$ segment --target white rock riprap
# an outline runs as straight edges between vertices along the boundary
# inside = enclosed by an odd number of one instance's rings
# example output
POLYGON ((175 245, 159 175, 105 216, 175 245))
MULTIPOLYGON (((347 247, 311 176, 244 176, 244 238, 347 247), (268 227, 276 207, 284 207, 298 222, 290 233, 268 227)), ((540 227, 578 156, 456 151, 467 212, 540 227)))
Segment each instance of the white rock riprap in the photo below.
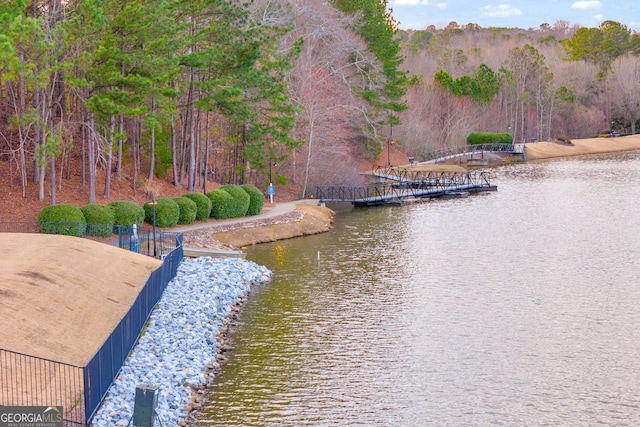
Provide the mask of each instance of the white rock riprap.
POLYGON ((272 273, 266 268, 244 259, 202 257, 193 259, 185 258, 180 264, 176 277, 169 283, 156 308, 151 314, 148 325, 109 391, 105 400, 93 418, 93 426, 112 426, 127 425, 132 418, 136 386, 141 385, 150 385, 159 387, 157 414, 162 425, 175 426, 183 423, 191 406, 193 389, 208 382, 212 367, 217 368, 218 334, 232 312, 232 306, 248 295, 252 285, 269 281, 272 273))

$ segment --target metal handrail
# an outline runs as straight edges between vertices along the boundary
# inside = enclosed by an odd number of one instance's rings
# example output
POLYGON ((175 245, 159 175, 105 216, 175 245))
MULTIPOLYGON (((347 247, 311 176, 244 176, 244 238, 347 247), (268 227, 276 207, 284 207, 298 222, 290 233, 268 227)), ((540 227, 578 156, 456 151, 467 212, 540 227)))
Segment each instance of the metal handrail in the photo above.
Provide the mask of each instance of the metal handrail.
POLYGON ((375 183, 368 186, 318 186, 313 197, 325 202, 349 202, 361 204, 375 204, 391 202, 412 197, 437 197, 454 190, 483 191, 494 190, 495 186, 490 184, 490 174, 485 171, 480 172, 472 172, 458 173, 446 172, 430 175, 421 179, 406 179, 393 182, 385 182, 375 183))

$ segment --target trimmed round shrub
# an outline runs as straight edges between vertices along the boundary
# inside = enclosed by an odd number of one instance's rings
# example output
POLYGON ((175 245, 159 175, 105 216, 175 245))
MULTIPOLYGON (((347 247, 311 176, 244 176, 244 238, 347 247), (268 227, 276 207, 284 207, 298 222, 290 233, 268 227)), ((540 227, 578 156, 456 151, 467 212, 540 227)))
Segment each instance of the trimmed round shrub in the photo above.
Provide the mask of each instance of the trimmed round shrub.
POLYGON ((248 193, 239 185, 228 184, 218 188, 228 193, 235 199, 236 203, 235 208, 233 212, 232 217, 241 217, 246 215, 249 207, 250 201, 250 197, 248 193))
MULTIPOLYGON (((172 198, 161 198, 156 199, 155 210, 155 225, 159 227, 174 227, 178 222, 180 215, 180 209, 177 203, 172 198)), ((143 207, 144 208, 145 220, 148 223, 153 224, 154 212, 154 205, 150 202, 146 202, 143 207)))
POLYGON ((142 207, 133 201, 122 200, 109 203, 108 207, 112 207, 115 217, 114 225, 119 226, 130 226, 136 224, 139 230, 140 229, 145 217, 145 212, 142 207))
POLYGON ((234 211, 238 209, 235 207, 236 201, 229 193, 221 189, 217 189, 205 194, 212 201, 211 217, 218 219, 223 219, 232 218, 234 211))
POLYGON ((115 221, 115 214, 112 208, 95 203, 91 203, 82 207, 81 210, 87 223, 87 234, 98 237, 109 237, 113 232, 113 228, 115 221))
POLYGON ((79 207, 69 204, 59 204, 55 205, 47 206, 40 211, 38 218, 39 227, 41 233, 50 234, 56 234, 81 237, 85 235, 86 231, 86 221, 84 215, 79 207))
POLYGON ((194 192, 190 192, 182 196, 194 201, 197 207, 196 219, 200 221, 206 220, 210 217, 212 205, 211 199, 208 198, 205 194, 194 192))
POLYGON ((248 209, 246 215, 255 215, 259 214, 262 210, 265 201, 265 197, 263 193, 256 187, 250 184, 245 184, 241 186, 244 191, 250 196, 250 201, 248 209))
POLYGON ((179 213, 178 224, 191 224, 195 221, 197 212, 197 207, 196 203, 192 200, 188 198, 184 197, 177 197, 172 200, 176 202, 179 208, 179 213))

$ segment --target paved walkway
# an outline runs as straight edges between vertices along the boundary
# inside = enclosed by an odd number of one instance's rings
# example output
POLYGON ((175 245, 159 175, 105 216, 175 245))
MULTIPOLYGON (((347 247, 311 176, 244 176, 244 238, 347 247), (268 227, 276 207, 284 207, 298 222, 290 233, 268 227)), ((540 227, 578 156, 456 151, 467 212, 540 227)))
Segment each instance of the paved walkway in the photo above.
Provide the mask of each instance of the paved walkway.
POLYGON ((221 220, 210 220, 206 222, 201 222, 188 225, 179 226, 171 228, 171 231, 180 232, 184 233, 185 232, 204 229, 219 226, 224 226, 244 223, 267 219, 274 218, 295 211, 297 205, 304 204, 317 204, 318 200, 308 199, 294 201, 269 204, 265 204, 260 214, 221 220))

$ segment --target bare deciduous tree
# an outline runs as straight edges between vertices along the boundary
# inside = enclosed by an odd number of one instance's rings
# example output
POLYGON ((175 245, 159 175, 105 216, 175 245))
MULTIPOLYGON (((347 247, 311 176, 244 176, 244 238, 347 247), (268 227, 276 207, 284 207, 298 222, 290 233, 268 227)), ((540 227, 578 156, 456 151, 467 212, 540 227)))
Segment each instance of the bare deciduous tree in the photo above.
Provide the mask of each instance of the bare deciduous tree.
POLYGON ((636 123, 640 118, 640 84, 640 57, 630 55, 626 55, 614 61, 609 79, 611 83, 611 90, 613 102, 613 108, 616 115, 624 120, 625 127, 629 124, 631 133, 636 134, 636 123))

